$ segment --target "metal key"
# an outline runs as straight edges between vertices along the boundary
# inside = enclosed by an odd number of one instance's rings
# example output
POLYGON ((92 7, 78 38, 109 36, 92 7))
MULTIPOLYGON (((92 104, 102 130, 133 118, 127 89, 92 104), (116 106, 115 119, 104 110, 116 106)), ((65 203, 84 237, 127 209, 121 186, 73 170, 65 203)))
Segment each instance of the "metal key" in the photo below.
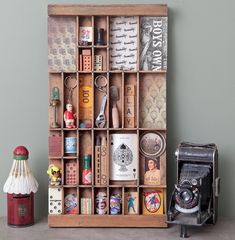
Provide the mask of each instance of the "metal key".
POLYGON ((101 106, 99 114, 97 118, 96 119, 95 123, 98 128, 102 128, 104 127, 106 123, 105 114, 104 115, 107 99, 107 95, 104 95, 102 98, 101 106))

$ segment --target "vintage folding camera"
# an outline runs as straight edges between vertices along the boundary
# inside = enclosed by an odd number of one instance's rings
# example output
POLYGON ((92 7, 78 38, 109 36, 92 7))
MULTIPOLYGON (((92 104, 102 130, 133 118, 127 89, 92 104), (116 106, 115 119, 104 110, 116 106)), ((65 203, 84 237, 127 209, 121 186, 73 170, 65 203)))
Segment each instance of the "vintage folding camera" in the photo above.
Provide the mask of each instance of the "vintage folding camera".
POLYGON ((177 159, 177 183, 171 196, 170 204, 167 216, 168 218, 168 223, 178 224, 181 225, 181 237, 187 237, 187 233, 186 226, 190 225, 193 226, 200 226, 206 223, 210 223, 215 224, 217 220, 218 199, 219 191, 220 179, 218 176, 218 151, 215 144, 210 144, 202 145, 184 142, 179 144, 175 154, 177 159))

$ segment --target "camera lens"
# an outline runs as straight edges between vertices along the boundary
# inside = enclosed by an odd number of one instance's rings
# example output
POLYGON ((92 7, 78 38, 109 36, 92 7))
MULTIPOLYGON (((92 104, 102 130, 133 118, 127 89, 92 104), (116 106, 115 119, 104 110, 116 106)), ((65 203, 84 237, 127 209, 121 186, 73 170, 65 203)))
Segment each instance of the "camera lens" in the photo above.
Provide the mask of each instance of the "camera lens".
POLYGON ((186 203, 190 201, 192 199, 192 195, 191 191, 190 191, 187 189, 186 189, 182 191, 180 195, 181 199, 186 203))
POLYGON ((182 209, 190 209, 193 211, 197 209, 195 207, 197 206, 199 198, 198 193, 198 189, 193 188, 189 186, 178 186, 175 193, 175 199, 179 209, 183 212, 184 210, 182 209), (195 208, 194 210, 192 209, 195 208))

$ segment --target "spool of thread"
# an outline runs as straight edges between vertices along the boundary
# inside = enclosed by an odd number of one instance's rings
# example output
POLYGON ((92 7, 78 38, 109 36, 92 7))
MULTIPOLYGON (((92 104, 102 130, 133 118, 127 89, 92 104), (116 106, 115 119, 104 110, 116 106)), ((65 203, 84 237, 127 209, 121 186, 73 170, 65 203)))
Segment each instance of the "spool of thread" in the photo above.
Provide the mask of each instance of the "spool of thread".
POLYGON ((77 138, 75 137, 65 137, 65 153, 75 153, 76 155, 77 151, 77 138))
POLYGON ((112 215, 116 215, 121 213, 121 203, 122 199, 120 195, 121 194, 113 194, 112 196, 111 194, 110 201, 110 214, 112 215))

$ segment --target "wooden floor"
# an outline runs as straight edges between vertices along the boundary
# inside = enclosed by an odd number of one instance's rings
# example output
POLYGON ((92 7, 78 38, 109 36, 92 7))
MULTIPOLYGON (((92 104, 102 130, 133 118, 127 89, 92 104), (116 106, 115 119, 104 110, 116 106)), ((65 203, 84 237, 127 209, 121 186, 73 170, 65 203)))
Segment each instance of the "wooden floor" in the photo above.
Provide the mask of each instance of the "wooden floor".
MULTIPOLYGON (((49 228, 47 224, 47 219, 42 219, 36 222, 36 224, 30 227, 24 228, 11 228, 7 226, 7 220, 4 216, 0 220, 0 240, 24 240, 28 239, 33 240, 41 240, 45 239, 56 240, 80 240, 78 239, 85 240, 103 240, 107 239, 116 240, 142 240, 146 239, 151 240, 173 240, 180 239, 179 234, 179 226, 173 226, 166 229, 164 228, 120 228, 49 228)), ((235 218, 220 218, 218 222, 215 226, 210 225, 199 228, 189 228, 190 239, 193 240, 235 240, 235 218)))

